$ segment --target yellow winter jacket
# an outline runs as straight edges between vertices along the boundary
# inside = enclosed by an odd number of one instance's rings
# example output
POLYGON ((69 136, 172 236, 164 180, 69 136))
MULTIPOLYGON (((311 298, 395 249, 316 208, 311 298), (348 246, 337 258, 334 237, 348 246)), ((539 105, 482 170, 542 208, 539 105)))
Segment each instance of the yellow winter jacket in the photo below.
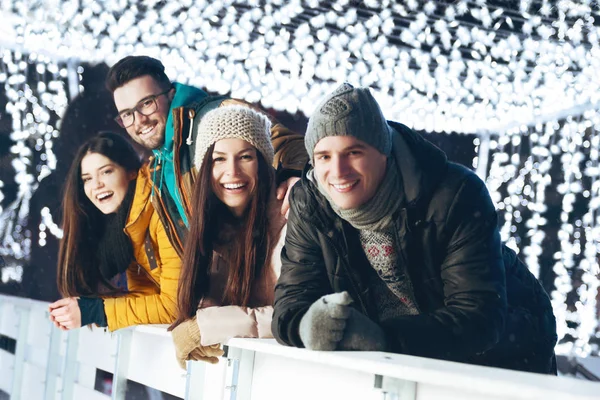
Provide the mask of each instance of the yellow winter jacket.
POLYGON ((180 273, 181 260, 173 247, 159 218, 152 205, 150 198, 152 189, 148 168, 145 164, 138 173, 134 197, 124 230, 131 240, 135 259, 126 271, 128 291, 132 292, 120 298, 104 298, 104 308, 109 330, 112 331, 132 325, 147 324, 169 324, 173 322, 176 316, 177 286, 180 273))

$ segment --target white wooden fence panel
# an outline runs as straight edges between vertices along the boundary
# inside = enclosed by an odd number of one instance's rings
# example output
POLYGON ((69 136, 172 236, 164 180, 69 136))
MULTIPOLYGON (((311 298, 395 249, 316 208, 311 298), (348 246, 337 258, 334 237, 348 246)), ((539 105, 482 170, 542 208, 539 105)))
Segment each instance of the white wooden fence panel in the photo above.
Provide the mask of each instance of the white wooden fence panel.
POLYGON ((25 362, 23 372, 23 381, 21 387, 21 399, 25 400, 44 399, 45 370, 45 367, 41 367, 37 365, 34 365, 28 362, 25 362))
POLYGON ((14 363, 14 355, 4 350, 0 349, 0 390, 6 393, 10 393, 12 386, 14 363))
POLYGON ((45 370, 47 364, 48 356, 48 339, 43 343, 38 342, 34 345, 28 344, 26 347, 26 362, 32 365, 37 366, 45 370))
MULTIPOLYGON (((444 386, 428 385, 419 385, 418 387, 416 400, 442 399, 445 400, 482 400, 482 398, 486 400, 513 400, 513 398, 509 397, 496 396, 492 394, 487 394, 483 398, 481 394, 465 393, 465 391, 450 389, 444 386)), ((569 400, 565 398, 564 400, 569 400)))
POLYGON ((49 315, 46 309, 34 306, 30 308, 29 321, 29 327, 27 339, 28 344, 35 346, 48 347, 51 329, 55 329, 49 319, 49 315))
POLYGON ((50 337, 55 332, 47 318, 47 303, 0 295, 0 334, 17 339, 17 355, 0 350, 0 390, 12 394, 13 398, 27 400, 46 399, 75 400, 106 400, 110 398, 94 390, 96 368, 113 373, 119 359, 120 376, 187 399, 206 400, 234 399, 238 400, 305 399, 384 400, 384 390, 389 392, 385 400, 506 400, 510 399, 579 400, 600 400, 600 384, 571 378, 539 375, 380 352, 317 352, 281 346, 273 340, 233 339, 228 342, 229 354, 216 365, 190 363, 191 369, 187 374, 176 365, 172 340, 165 326, 141 326, 110 334, 101 329, 86 328, 50 337), (126 345, 118 355, 118 339, 129 338, 120 342, 126 345), (47 362, 49 353, 53 362, 47 362))
POLYGON ((167 393, 183 398, 185 393, 185 386, 187 375, 186 371, 180 368, 175 358, 175 349, 170 335, 167 331, 167 325, 163 326, 157 326, 151 331, 134 331, 133 336, 128 373, 128 379, 150 386, 167 393))
POLYGON ((358 371, 335 369, 328 366, 313 362, 296 360, 269 354, 257 353, 255 357, 254 370, 254 378, 252 384, 252 400, 280 399, 293 400, 318 399, 377 399, 377 393, 374 388, 374 375, 358 371))
POLYGON ((79 345, 77 355, 77 360, 81 363, 94 366, 105 371, 113 373, 114 369, 117 349, 117 335, 105 332, 104 329, 95 327, 93 328, 84 327, 79 330, 79 345))
POLYGON ((67 349, 67 342, 69 333, 61 331, 61 338, 59 348, 59 356, 63 358, 65 357, 67 349))
POLYGON ((0 334, 11 338, 16 339, 18 335, 18 329, 19 315, 16 309, 14 304, 3 300, 0 304, 0 334))
POLYGON ((61 376, 58 376, 56 379, 56 384, 55 389, 56 387, 56 393, 55 391, 54 396, 49 400, 62 400, 63 392, 62 394, 63 386, 63 380, 61 376))
POLYGON ((75 383, 74 388, 74 392, 73 399, 92 400, 111 400, 110 396, 104 394, 89 388, 75 383))
POLYGON ((96 367, 92 365, 87 365, 80 363, 78 367, 78 372, 76 382, 77 385, 88 388, 93 390, 95 385, 96 375, 96 367))
MULTIPOLYGON (((203 400, 222 400, 224 396, 225 379, 227 364, 227 360, 222 358, 218 364, 192 363, 204 368, 204 378, 202 383, 201 381, 203 396, 203 400)), ((190 379, 194 378, 190 375, 190 379)))
MULTIPOLYGON (((255 351, 259 354, 284 357, 295 361, 312 362, 330 367, 328 374, 335 375, 342 372, 346 375, 350 371, 357 371, 402 380, 417 382, 417 393, 423 385, 444 386, 450 393, 457 391, 484 399, 488 396, 515 399, 574 400, 599 400, 600 383, 579 380, 566 377, 560 377, 514 371, 397 354, 377 352, 318 352, 280 346, 272 339, 231 339, 228 345, 255 351)), ((360 396, 347 398, 361 399, 360 396)), ((431 397, 431 399, 440 399, 440 397, 431 397)), ((298 379, 303 380, 299 374, 298 379)), ((257 378, 255 373, 255 383, 257 378)))

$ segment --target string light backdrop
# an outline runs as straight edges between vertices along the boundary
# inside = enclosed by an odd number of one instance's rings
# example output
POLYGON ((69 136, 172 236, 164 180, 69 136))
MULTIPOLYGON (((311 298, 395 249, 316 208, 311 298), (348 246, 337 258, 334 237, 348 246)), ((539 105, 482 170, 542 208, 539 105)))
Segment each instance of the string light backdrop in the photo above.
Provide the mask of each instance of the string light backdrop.
MULTIPOLYGON (((3 116, 11 119, 10 134, 12 145, 9 151, 10 163, 14 172, 13 178, 16 185, 16 193, 10 193, 14 198, 5 208, 1 207, 4 194, 0 195, 0 255, 9 257, 16 262, 1 270, 1 281, 21 280, 23 263, 27 261, 33 240, 38 240, 41 246, 45 243, 46 226, 43 222, 34 233, 26 228, 30 214, 29 203, 40 182, 56 168, 57 161, 53 151, 53 142, 59 135, 60 117, 64 112, 68 103, 65 87, 67 71, 64 65, 58 64, 42 56, 29 55, 4 50, 0 62, 0 79, 7 101, 3 116)), ((56 235, 61 235, 60 230, 53 224, 47 227, 56 235)), ((43 215, 45 221, 51 221, 51 216, 43 215)), ((0 191, 3 185, 3 181, 0 185, 0 191)))
POLYGON ((546 115, 568 109, 596 107, 600 101, 599 3, 591 0, 531 1, 359 1, 275 0, 162 2, 157 0, 100 2, 92 0, 14 0, 1 2, 4 38, 11 38, 28 51, 45 53, 51 48, 56 58, 114 62, 125 55, 145 53, 164 60, 170 75, 214 92, 225 93, 293 113, 298 110, 309 116, 315 103, 339 81, 347 81, 374 88, 388 118, 405 122, 418 130, 473 133, 483 130, 500 133, 507 122, 528 124, 534 116, 546 115))
POLYGON ((530 269, 551 291, 552 302, 557 321, 559 341, 557 351, 564 354, 571 353, 581 356, 598 353, 600 341, 598 321, 598 304, 600 272, 598 268, 598 256, 600 249, 600 169, 598 152, 600 147, 600 116, 597 112, 589 111, 582 115, 536 125, 524 131, 517 131, 502 135, 494 135, 490 138, 491 156, 487 184, 500 215, 501 238, 519 253, 530 269))
MULTIPOLYGON (((161 2, 156 0, 100 2, 89 0, 1 1, 0 47, 43 56, 54 62, 107 62, 111 64, 127 54, 148 54, 162 60, 170 77, 219 93, 228 94, 275 109, 309 116, 318 100, 342 81, 371 87, 386 116, 422 131, 473 134, 479 153, 472 165, 487 183, 499 211, 502 238, 515 248, 551 292, 559 325, 560 351, 581 354, 598 353, 598 316, 597 312, 599 228, 598 137, 600 98, 600 18, 597 0, 430 1, 357 1, 277 0, 161 2)), ((32 183, 42 174, 42 170, 33 172, 32 183)), ((24 115, 16 114, 12 117, 23 121, 24 115)), ((53 140, 44 136, 42 146, 53 140)), ((35 190, 34 182, 23 190, 35 190)), ((23 194, 21 204, 31 194, 23 194)))

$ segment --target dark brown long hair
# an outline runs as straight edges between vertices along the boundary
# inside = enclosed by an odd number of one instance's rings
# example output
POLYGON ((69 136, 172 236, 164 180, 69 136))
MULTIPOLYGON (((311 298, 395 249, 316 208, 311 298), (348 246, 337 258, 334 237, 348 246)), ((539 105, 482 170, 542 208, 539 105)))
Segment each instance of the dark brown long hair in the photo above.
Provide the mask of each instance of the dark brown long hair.
POLYGON ((102 232, 101 220, 102 214, 85 195, 81 173, 81 161, 88 153, 95 153, 103 155, 129 172, 138 171, 141 166, 140 158, 128 140, 120 135, 109 132, 103 132, 89 140, 80 147, 75 157, 68 174, 64 189, 62 206, 63 210, 63 219, 62 223, 63 237, 60 242, 57 271, 57 283, 59 291, 64 297, 79 296, 98 296, 100 285, 107 289, 107 293, 112 292, 119 292, 101 274, 95 259, 98 240, 102 232))
MULTIPOLYGON (((205 156, 194 186, 192 202, 194 211, 189 222, 189 230, 185 244, 178 290, 178 315, 176 321, 169 327, 172 329, 195 314, 199 303, 209 290, 209 274, 211 267, 213 251, 223 225, 236 219, 230 211, 215 195, 212 186, 212 158, 214 145, 212 145, 205 156)), ((268 227, 268 204, 275 181, 274 170, 265 160, 262 154, 257 149, 258 172, 256 189, 239 224, 239 234, 234 242, 227 245, 231 256, 228 261, 230 265, 223 301, 228 305, 248 306, 253 284, 262 274, 268 255, 268 250, 272 239, 268 227)))

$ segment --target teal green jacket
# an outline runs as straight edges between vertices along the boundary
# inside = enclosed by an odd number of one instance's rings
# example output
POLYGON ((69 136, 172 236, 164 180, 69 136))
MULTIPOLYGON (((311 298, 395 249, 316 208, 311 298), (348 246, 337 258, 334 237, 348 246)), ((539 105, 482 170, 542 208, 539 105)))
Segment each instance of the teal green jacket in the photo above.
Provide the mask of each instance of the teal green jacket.
POLYGON ((163 147, 159 149, 153 150, 154 158, 154 172, 160 171, 158 177, 153 173, 153 181, 160 191, 164 184, 177 209, 179 216, 185 225, 188 225, 187 217, 177 185, 177 180, 175 175, 174 158, 174 143, 173 110, 177 108, 186 106, 196 102, 200 101, 208 96, 206 92, 194 87, 174 82, 175 91, 175 95, 171 103, 165 131, 165 141, 163 147), (159 164, 162 168, 156 168, 159 164))

